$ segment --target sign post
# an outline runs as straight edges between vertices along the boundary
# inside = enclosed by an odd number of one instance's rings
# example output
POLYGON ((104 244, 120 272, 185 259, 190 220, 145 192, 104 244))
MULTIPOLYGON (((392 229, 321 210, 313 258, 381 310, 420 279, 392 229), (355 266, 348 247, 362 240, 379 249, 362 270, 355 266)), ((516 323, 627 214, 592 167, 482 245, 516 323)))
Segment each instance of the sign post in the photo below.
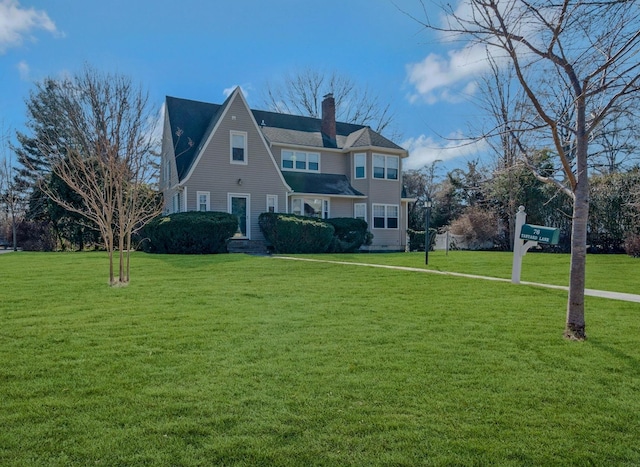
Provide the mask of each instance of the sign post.
POLYGON ((520 283, 521 270, 522 266, 522 258, 530 248, 536 246, 540 243, 557 244, 559 240, 559 229, 542 226, 525 224, 526 215, 524 206, 520 206, 516 215, 515 231, 514 246, 513 250, 514 254, 512 270, 512 283, 516 284, 520 283))

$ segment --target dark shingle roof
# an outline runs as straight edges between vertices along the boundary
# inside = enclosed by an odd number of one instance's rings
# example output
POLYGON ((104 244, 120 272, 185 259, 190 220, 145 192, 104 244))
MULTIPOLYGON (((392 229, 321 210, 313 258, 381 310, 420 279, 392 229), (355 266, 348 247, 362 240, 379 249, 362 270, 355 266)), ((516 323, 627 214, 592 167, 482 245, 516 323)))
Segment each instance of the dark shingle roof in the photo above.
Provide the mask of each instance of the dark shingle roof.
POLYGON ((282 171, 283 175, 287 183, 296 193, 319 194, 360 197, 365 195, 350 185, 348 178, 344 175, 338 174, 328 174, 282 171))
POLYGON ((221 105, 206 103, 166 96, 166 106, 169 117, 179 179, 182 180, 188 171, 206 134, 210 124, 222 107, 221 105))
MULTIPOLYGON (((271 143, 320 148, 331 148, 344 149, 362 147, 377 147, 398 150, 403 150, 402 148, 366 126, 340 122, 336 122, 336 139, 332 140, 321 133, 321 119, 259 110, 251 110, 266 139, 271 143)), ((231 96, 222 104, 213 104, 167 96, 166 104, 169 117, 179 179, 182 180, 189 170, 202 146, 226 107, 231 96)))

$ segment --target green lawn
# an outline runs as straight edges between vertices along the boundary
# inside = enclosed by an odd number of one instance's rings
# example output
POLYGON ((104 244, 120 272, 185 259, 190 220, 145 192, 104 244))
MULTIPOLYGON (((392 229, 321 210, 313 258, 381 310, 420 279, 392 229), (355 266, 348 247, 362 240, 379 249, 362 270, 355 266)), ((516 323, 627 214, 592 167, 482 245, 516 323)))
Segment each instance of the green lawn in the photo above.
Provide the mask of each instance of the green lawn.
MULTIPOLYGON (((451 251, 447 254, 443 251, 429 252, 429 265, 425 267, 425 253, 354 254, 344 255, 294 255, 300 257, 321 258, 329 260, 394 265, 463 273, 511 279, 513 254, 509 252, 485 252, 451 251)), ((587 275, 586 280, 587 288, 636 294, 640 294, 640 260, 624 255, 587 255, 587 275)), ((521 281, 569 286, 570 254, 552 254, 529 252, 523 258, 521 281)))
MULTIPOLYGON (((12 253, 0 256, 3 285, 0 306, 0 465, 584 465, 640 465, 640 304, 586 297, 588 341, 571 343, 563 339, 566 292, 439 275, 235 255, 195 256, 133 255, 131 286, 108 288, 106 255, 100 253, 66 254, 12 253)), ((492 254, 452 252, 448 257, 434 253, 430 267, 509 277, 511 266, 492 254)), ((614 290, 633 292, 630 276, 638 277, 638 262, 621 257, 589 257, 591 281, 597 263, 622 269, 599 275, 614 290), (615 275, 626 285, 619 289, 615 275)), ((522 280, 561 278, 567 260, 550 255, 526 255, 522 280)), ((353 255, 358 258, 418 266, 420 255, 353 255)))

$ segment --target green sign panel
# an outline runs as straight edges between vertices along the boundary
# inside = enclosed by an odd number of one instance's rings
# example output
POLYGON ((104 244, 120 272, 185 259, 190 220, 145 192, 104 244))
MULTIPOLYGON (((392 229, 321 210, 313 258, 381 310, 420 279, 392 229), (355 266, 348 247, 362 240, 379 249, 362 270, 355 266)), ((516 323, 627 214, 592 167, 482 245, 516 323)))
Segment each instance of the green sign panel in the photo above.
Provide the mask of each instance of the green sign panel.
POLYGON ((520 239, 536 241, 541 243, 558 244, 560 231, 558 228, 552 228, 543 226, 524 224, 521 230, 520 239))

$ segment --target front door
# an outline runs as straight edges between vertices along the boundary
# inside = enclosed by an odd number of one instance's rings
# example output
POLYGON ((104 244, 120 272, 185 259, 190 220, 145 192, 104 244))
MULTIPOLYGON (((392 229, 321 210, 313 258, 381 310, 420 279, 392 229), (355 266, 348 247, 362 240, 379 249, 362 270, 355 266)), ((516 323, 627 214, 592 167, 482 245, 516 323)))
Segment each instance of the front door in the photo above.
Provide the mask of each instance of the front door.
POLYGON ((250 227, 249 214, 249 195, 239 194, 229 194, 229 212, 238 217, 239 229, 243 236, 249 238, 250 227))

